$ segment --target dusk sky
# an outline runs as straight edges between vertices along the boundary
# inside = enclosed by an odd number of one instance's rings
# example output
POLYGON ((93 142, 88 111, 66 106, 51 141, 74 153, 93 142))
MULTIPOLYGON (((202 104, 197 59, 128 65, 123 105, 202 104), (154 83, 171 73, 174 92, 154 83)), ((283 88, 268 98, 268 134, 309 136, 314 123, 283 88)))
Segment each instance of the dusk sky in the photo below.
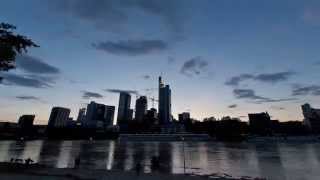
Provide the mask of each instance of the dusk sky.
MULTIPOLYGON (((17 32, 33 39, 41 47, 30 49, 27 54, 17 57, 17 68, 1 75, 5 78, 0 87, 0 121, 16 121, 21 114, 36 114, 36 123, 47 124, 52 106, 70 107, 72 117, 76 118, 79 108, 84 107, 92 100, 117 107, 119 96, 118 92, 122 90, 136 92, 140 95, 157 98, 157 78, 162 74, 165 83, 171 85, 173 114, 177 119, 177 114, 189 110, 193 118, 200 119, 212 116, 219 118, 227 115, 247 120, 247 113, 268 111, 273 118, 283 121, 294 120, 302 120, 300 105, 307 102, 316 107, 320 107, 320 0, 313 0, 151 0, 30 0, 26 1, 16 0, 2 0, 0 8, 0 22, 6 22, 17 26, 17 32)), ((137 95, 132 94, 132 109, 137 95)), ((148 107, 153 107, 150 99, 148 107)))

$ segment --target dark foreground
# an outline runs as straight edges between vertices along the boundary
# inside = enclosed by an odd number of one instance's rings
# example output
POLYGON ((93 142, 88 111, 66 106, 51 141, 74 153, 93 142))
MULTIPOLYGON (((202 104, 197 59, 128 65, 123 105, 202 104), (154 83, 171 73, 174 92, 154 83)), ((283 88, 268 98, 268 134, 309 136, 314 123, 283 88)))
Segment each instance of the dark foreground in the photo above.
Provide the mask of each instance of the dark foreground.
POLYGON ((98 180, 108 179, 117 180, 132 180, 136 179, 143 180, 191 180, 204 180, 208 179, 227 180, 262 180, 258 178, 243 177, 239 178, 234 178, 227 175, 220 175, 216 174, 208 175, 195 175, 189 174, 185 175, 181 174, 150 173, 146 174, 142 173, 138 175, 135 171, 119 171, 111 170, 113 171, 99 170, 76 169, 66 168, 52 168, 35 164, 29 165, 27 166, 23 164, 9 163, 0 163, 0 179, 13 180, 23 180, 28 179, 37 180, 41 180, 45 179, 52 180, 98 180))

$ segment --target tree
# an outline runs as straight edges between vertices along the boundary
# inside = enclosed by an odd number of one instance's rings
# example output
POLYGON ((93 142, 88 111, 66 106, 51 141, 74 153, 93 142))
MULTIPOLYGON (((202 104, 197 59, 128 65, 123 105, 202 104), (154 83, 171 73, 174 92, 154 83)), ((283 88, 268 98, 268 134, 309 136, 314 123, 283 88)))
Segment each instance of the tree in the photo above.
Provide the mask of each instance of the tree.
MULTIPOLYGON (((27 48, 32 47, 40 47, 36 44, 30 39, 24 36, 17 34, 16 34, 12 31, 16 29, 16 27, 15 26, 10 24, 4 23, 0 23, 0 71, 7 71, 11 69, 15 68, 15 63, 16 55, 25 52, 27 52, 27 48)), ((2 78, 0 76, 0 82, 2 78)))

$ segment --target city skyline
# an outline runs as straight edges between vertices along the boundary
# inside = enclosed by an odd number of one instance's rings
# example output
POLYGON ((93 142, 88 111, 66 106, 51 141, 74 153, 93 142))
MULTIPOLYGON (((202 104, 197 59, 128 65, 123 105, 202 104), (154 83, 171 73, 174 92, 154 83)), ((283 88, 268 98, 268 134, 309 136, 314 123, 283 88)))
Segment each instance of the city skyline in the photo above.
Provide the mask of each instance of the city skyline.
MULTIPOLYGON (((179 113, 189 111, 192 117, 201 120, 206 117, 214 116, 220 118, 224 116, 243 117, 250 113, 268 111, 272 118, 284 121, 303 119, 300 105, 308 102, 315 107, 320 107, 320 93, 319 79, 320 59, 318 52, 320 21, 320 3, 316 1, 275 1, 262 2, 200 1, 149 1, 135 1, 126 5, 113 1, 90 1, 89 7, 83 11, 84 1, 24 1, 2 1, 0 22, 7 22, 17 26, 17 32, 32 38, 41 47, 31 49, 28 53, 17 58, 17 69, 7 72, 1 72, 5 79, 0 85, 1 90, 0 101, 0 121, 16 121, 22 114, 36 114, 35 124, 47 124, 52 106, 67 107, 71 109, 71 117, 76 118, 79 110, 91 101, 114 106, 117 111, 119 93, 126 91, 131 93, 131 108, 135 107, 136 94, 144 95, 150 98, 157 97, 157 79, 160 74, 170 85, 172 92, 172 114, 177 120, 179 113), (115 8, 106 13, 103 8, 108 9, 109 5, 115 8)), ((152 107, 152 101, 148 99, 148 107, 152 107)), ((247 117, 241 119, 247 121, 247 117)))

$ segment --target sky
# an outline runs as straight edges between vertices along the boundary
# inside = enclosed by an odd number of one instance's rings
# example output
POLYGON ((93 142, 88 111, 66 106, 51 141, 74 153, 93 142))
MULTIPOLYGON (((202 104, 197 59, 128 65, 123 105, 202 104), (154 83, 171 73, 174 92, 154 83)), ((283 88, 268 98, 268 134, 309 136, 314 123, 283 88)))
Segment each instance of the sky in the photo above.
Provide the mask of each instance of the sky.
MULTIPOLYGON (((47 124, 52 106, 60 106, 70 108, 72 117, 76 118, 79 109, 91 101, 117 106, 120 91, 130 91, 132 95, 131 107, 134 108, 135 100, 139 95, 157 98, 157 76, 162 75, 165 83, 170 85, 172 92, 172 106, 173 116, 177 118, 177 114, 186 111, 190 112, 192 117, 200 120, 212 116, 219 118, 226 116, 239 117, 246 122, 248 113, 269 112, 273 119, 284 121, 303 119, 300 106, 307 102, 316 107, 320 107, 320 45, 320 1, 316 0, 244 0, 238 1, 230 0, 60 0, 2 0, 0 8, 0 22, 6 22, 17 26, 16 32, 33 39, 41 47, 29 49, 27 53, 17 56, 16 69, 0 74, 5 78, 0 84, 0 121, 16 121, 22 114, 36 114, 36 124, 47 124)), ((154 105, 149 98, 149 108, 154 105)))

